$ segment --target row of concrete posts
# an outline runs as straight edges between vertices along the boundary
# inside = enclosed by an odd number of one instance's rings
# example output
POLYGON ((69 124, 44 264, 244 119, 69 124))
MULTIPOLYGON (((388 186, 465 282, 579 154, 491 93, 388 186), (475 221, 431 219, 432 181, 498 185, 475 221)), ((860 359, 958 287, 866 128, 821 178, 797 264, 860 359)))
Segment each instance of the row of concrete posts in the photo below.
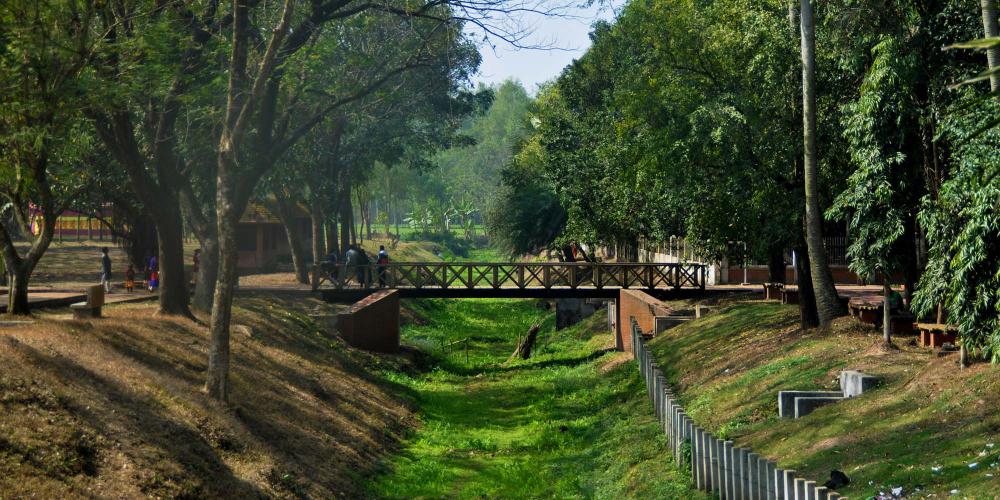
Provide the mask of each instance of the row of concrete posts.
POLYGON ((632 320, 632 349, 657 415, 661 422, 676 463, 683 467, 689 466, 694 484, 699 490, 716 494, 723 500, 829 500, 845 498, 821 485, 796 476, 795 470, 779 469, 776 464, 744 448, 734 447, 733 442, 720 440, 694 423, 686 414, 668 384, 661 370, 647 349, 639 324, 632 320))

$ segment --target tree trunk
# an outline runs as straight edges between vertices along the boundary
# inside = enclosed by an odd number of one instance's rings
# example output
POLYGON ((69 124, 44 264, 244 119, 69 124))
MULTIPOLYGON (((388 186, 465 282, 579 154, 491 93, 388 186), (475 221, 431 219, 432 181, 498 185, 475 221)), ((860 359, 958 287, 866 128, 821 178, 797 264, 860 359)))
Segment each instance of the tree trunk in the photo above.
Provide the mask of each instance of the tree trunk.
POLYGON ((358 236, 357 223, 355 215, 353 211, 353 206, 351 203, 347 203, 350 229, 350 238, 351 244, 358 245, 358 236))
POLYGON ((274 206, 284 228, 288 241, 292 257, 292 261, 295 275, 298 282, 304 284, 310 283, 308 270, 305 263, 305 252, 302 247, 302 242, 303 236, 295 218, 295 208, 293 203, 286 197, 284 192, 273 191, 275 199, 274 206))
POLYGON ((326 244, 328 252, 333 251, 338 253, 338 256, 341 253, 338 240, 338 224, 335 216, 326 221, 326 244))
POLYGON ((8 285, 8 314, 17 315, 30 315, 28 296, 28 290, 30 273, 27 272, 26 266, 23 263, 10 271, 10 279, 8 285))
POLYGON ((190 315, 189 305, 190 293, 188 280, 185 274, 182 223, 178 212, 175 219, 169 221, 165 219, 158 221, 157 225, 159 246, 159 293, 160 313, 190 315))
POLYGON ((917 222, 914 214, 907 215, 905 224, 906 232, 903 236, 903 241, 904 249, 902 259, 904 284, 905 288, 903 293, 904 303, 908 308, 911 305, 916 286, 922 272, 919 263, 918 248, 919 242, 916 234, 917 230, 917 222))
POLYGON ((181 205, 187 216, 187 220, 200 244, 201 252, 196 286, 193 298, 193 305, 195 309, 205 312, 211 311, 216 281, 218 277, 219 255, 219 247, 215 209, 213 205, 209 205, 205 208, 199 203, 190 183, 183 185, 180 195, 181 205))
POLYGON ((193 301, 194 307, 200 311, 209 312, 211 311, 215 288, 219 272, 219 242, 213 231, 213 235, 200 238, 201 250, 201 259, 193 301))
POLYGON ((509 360, 512 360, 516 358, 520 358, 526 360, 530 358, 533 347, 536 342, 538 334, 540 330, 540 325, 535 323, 529 330, 525 338, 521 340, 512 354, 509 360))
POLYGON ((346 189, 346 193, 342 190, 340 200, 340 226, 341 254, 345 253, 351 244, 351 229, 353 225, 351 218, 351 206, 349 186, 346 185, 341 188, 346 189))
POLYGON ((798 279, 800 326, 804 329, 814 328, 819 326, 819 321, 809 262, 808 251, 805 242, 800 235, 799 243, 796 247, 796 266, 798 279))
POLYGON ((219 272, 214 294, 210 327, 211 341, 207 373, 206 390, 210 397, 226 402, 229 396, 230 336, 231 311, 235 285, 238 278, 237 271, 238 255, 235 229, 240 216, 233 216, 231 205, 219 203, 218 230, 220 250, 219 272))
MULTIPOLYGON (((981 6, 985 36, 989 38, 1000 36, 1000 28, 998 28, 998 18, 995 0, 981 0, 981 6)), ((1000 65, 1000 46, 995 46, 987 50, 988 69, 992 69, 1000 65)), ((1000 91, 1000 73, 995 73, 990 76, 991 89, 994 93, 1000 91)))
POLYGON ((816 298, 819 321, 821 326, 829 325, 841 312, 840 302, 831 276, 823 243, 822 222, 822 213, 820 209, 816 135, 815 40, 813 13, 810 0, 801 0, 800 16, 803 83, 803 119, 804 175, 806 215, 806 237, 813 287, 816 298))
POLYGON ((324 258, 327 252, 325 248, 324 227, 324 215, 318 202, 314 201, 310 204, 310 217, 312 236, 312 247, 313 269, 311 285, 313 290, 318 289, 320 280, 320 263, 324 258))
POLYGON ((883 341, 887 346, 892 344, 892 327, 891 314, 890 299, 892 292, 891 286, 887 275, 883 279, 883 341))

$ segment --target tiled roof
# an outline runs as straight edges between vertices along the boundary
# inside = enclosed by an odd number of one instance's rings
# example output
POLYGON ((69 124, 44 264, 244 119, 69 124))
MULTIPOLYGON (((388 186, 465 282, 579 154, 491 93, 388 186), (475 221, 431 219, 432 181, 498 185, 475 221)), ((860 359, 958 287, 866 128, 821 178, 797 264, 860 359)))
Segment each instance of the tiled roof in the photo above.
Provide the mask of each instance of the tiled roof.
MULTIPOLYGON (((240 220, 241 223, 259 223, 280 224, 281 222, 277 214, 268 209, 263 203, 252 202, 248 204, 246 209, 240 220)), ((300 218, 309 218, 308 212, 297 203, 294 207, 296 211, 296 216, 300 218)))

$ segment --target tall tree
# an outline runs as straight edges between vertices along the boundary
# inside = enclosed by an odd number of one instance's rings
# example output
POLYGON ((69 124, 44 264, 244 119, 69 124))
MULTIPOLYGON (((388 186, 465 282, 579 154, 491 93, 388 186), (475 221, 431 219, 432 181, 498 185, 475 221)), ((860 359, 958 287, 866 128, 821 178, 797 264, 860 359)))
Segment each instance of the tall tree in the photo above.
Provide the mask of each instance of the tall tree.
MULTIPOLYGON (((220 127, 216 176, 216 207, 220 254, 220 269, 212 307, 211 340, 206 388, 211 397, 226 400, 229 392, 229 331, 236 274, 237 254, 235 227, 260 179, 271 170, 285 152, 338 107, 365 97, 399 75, 427 64, 427 58, 463 42, 462 23, 473 23, 491 35, 518 37, 520 31, 512 31, 504 13, 513 9, 510 0, 491 0, 473 3, 430 2, 419 4, 368 3, 319 0, 302 5, 304 12, 296 14, 297 0, 286 0, 279 4, 248 5, 244 0, 233 0, 225 113, 220 127), (424 45, 411 53, 411 57, 398 66, 374 66, 365 86, 342 93, 337 89, 322 106, 309 110, 302 110, 293 104, 308 87, 303 81, 288 77, 289 64, 295 61, 304 48, 324 36, 337 36, 337 29, 324 30, 328 25, 370 14, 399 16, 406 28, 422 32, 424 45), (258 39, 259 33, 270 33, 269 38, 258 39)), ((450 76, 455 79, 463 76, 458 73, 450 76)))
POLYGON ((842 309, 828 264, 823 238, 823 218, 820 202, 819 171, 817 154, 816 66, 815 22, 811 0, 801 0, 800 9, 801 52, 802 58, 803 129, 804 159, 803 167, 805 192, 806 236, 813 287, 820 325, 828 325, 841 314, 842 309))
POLYGON ((80 103, 89 86, 87 67, 102 39, 91 29, 98 10, 94 3, 86 0, 64 0, 49 2, 11 0, 0 5, 0 193, 6 200, 0 211, 0 248, 6 272, 10 274, 8 301, 8 313, 29 315, 28 286, 31 275, 52 241, 56 220, 79 189, 87 185, 89 174, 81 165, 93 147, 90 134, 83 130, 78 112, 80 103), (17 247, 18 235, 31 241, 26 252, 17 247))
MULTIPOLYGON (((214 93, 221 90, 212 72, 220 70, 213 62, 219 48, 218 37, 232 22, 231 16, 219 15, 217 2, 200 2, 192 0, 169 3, 107 3, 103 11, 102 26, 113 48, 104 53, 96 70, 102 81, 103 92, 96 92, 87 111, 101 140, 127 175, 132 189, 143 203, 157 230, 160 274, 159 311, 168 314, 189 314, 189 288, 184 266, 182 193, 194 190, 192 168, 204 165, 185 156, 185 145, 181 143, 177 122, 192 107, 201 106, 210 108, 216 106, 214 93)), ((207 269, 211 268, 212 254, 206 253, 207 269)), ((197 205, 187 204, 188 216, 197 205)))
MULTIPOLYGON (((998 27, 998 14, 995 0, 981 0, 981 7, 985 36, 988 38, 995 38, 1000 37, 1000 27, 998 27)), ((995 68, 1000 67, 1000 43, 995 43, 991 46, 986 48, 988 63, 988 69, 992 71, 990 75, 991 90, 994 92, 1000 92, 1000 72, 993 71, 995 68)))

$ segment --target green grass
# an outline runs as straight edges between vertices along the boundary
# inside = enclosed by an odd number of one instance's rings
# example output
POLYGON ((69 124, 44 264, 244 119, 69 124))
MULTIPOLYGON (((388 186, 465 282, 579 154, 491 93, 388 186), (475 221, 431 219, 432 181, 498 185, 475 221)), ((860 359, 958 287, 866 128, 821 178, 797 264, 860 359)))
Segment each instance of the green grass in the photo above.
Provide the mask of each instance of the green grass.
POLYGON ((535 301, 485 300, 438 300, 411 303, 418 314, 430 320, 426 325, 404 327, 404 341, 432 354, 436 365, 430 372, 415 374, 392 372, 385 375, 416 393, 422 424, 372 487, 372 496, 390 498, 532 498, 549 497, 622 498, 699 498, 699 493, 690 490, 688 475, 675 468, 633 363, 621 363, 601 373, 600 367, 622 356, 608 351, 610 340, 601 314, 575 327, 558 332, 553 329, 554 315, 537 307, 535 301), (543 325, 534 356, 528 361, 506 362, 518 340, 534 322, 543 325))
POLYGON ((1000 420, 1000 368, 983 364, 958 371, 954 356, 942 359, 902 338, 895 340, 900 349, 887 352, 873 347, 880 342, 879 332, 857 325, 852 318, 838 319, 830 330, 799 331, 796 307, 757 302, 732 305, 713 315, 677 327, 651 342, 652 351, 679 394, 689 415, 703 427, 801 473, 804 477, 824 483, 834 468, 846 472, 853 482, 839 493, 865 499, 899 485, 913 498, 931 494, 946 496, 956 488, 966 498, 992 498, 1000 489, 1000 446, 1000 420), (883 378, 885 386, 863 396, 822 408, 800 420, 780 420, 776 413, 776 395, 779 390, 838 389, 835 378, 842 369, 857 369, 883 378))

